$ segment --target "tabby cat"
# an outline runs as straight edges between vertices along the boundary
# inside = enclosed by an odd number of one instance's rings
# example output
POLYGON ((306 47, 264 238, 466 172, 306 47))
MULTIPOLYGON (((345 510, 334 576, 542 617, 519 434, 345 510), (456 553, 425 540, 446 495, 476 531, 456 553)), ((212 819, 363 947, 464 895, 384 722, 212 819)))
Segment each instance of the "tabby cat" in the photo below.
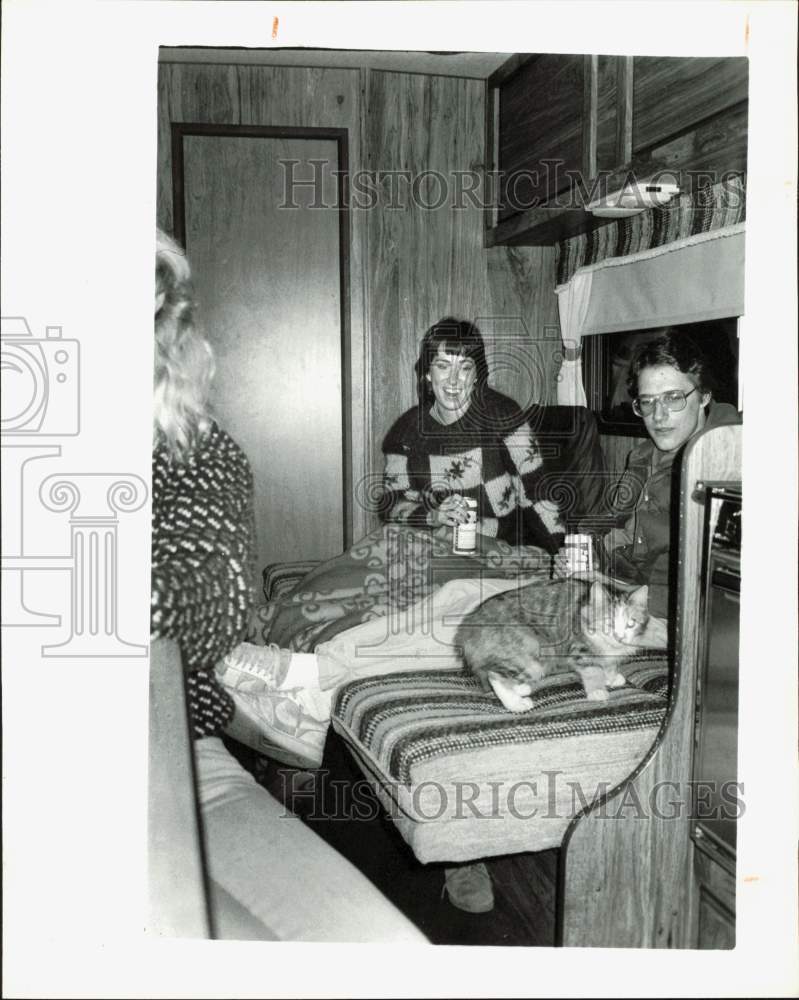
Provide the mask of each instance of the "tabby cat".
POLYGON ((531 695, 534 683, 553 671, 576 670, 580 675, 588 700, 608 700, 608 688, 622 687, 626 682, 618 666, 635 653, 634 645, 646 628, 649 618, 647 607, 648 590, 645 585, 628 593, 615 594, 600 582, 569 578, 545 582, 540 581, 493 596, 465 616, 456 633, 455 645, 460 648, 463 661, 487 690, 493 689, 507 710, 519 713, 532 707, 531 695))

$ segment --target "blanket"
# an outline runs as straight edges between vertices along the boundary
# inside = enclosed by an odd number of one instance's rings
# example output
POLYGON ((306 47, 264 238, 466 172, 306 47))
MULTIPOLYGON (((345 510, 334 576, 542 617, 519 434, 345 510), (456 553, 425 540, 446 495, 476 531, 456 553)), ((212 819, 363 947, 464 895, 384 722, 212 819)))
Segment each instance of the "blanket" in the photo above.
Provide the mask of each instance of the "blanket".
POLYGON ((511 546, 496 539, 479 536, 477 550, 471 556, 452 554, 451 529, 444 527, 433 530, 390 524, 373 530, 343 554, 321 564, 305 576, 289 594, 280 596, 261 611, 264 640, 300 652, 311 652, 340 633, 374 619, 401 614, 437 591, 449 581, 472 578, 517 580, 523 582, 549 579, 551 559, 545 550, 531 546, 511 546))

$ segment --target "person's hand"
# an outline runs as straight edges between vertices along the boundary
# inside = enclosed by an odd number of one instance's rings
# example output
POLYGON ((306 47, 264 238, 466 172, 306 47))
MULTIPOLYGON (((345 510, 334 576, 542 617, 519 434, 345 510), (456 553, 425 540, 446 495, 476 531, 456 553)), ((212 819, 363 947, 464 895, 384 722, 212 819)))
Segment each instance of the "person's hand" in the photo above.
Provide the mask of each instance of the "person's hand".
POLYGON ((428 514, 428 522, 432 527, 447 526, 464 523, 469 519, 465 499, 459 494, 452 494, 444 499, 439 506, 428 514))

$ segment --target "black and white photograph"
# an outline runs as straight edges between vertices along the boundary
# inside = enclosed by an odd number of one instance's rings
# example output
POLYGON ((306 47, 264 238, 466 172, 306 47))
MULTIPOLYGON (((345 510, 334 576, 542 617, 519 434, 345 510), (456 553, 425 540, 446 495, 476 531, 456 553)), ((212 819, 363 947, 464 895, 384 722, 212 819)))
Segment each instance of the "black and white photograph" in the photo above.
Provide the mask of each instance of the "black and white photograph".
POLYGON ((3 382, 3 647, 5 871, 5 996, 792 996, 797 988, 796 604, 796 10, 785 3, 80 3, 13 2, 4 17, 3 382))

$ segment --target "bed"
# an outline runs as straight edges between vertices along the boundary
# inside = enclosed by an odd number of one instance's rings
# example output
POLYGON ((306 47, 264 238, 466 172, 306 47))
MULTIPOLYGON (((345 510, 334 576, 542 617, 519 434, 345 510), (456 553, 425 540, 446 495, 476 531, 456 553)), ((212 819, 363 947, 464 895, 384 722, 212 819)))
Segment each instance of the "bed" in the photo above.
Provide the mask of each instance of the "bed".
MULTIPOLYGON (((260 641, 277 641, 298 650, 327 649, 354 663, 359 658, 351 635, 406 635, 401 659, 392 662, 392 643, 371 642, 366 667, 336 689, 331 722, 418 861, 461 862, 516 852, 561 847, 557 940, 562 945, 686 947, 689 939, 688 819, 683 815, 670 824, 652 813, 652 797, 664 783, 684 780, 691 749, 695 671, 693 626, 697 567, 690 539, 698 524, 698 506, 684 480, 681 500, 680 603, 671 651, 641 648, 624 668, 627 685, 611 692, 607 702, 588 702, 576 673, 553 674, 535 691, 533 708, 521 715, 510 713, 463 670, 435 619, 417 610, 454 587, 466 569, 487 586, 549 576, 548 558, 539 551, 488 543, 472 560, 447 555, 445 538, 422 541, 380 527, 351 552, 328 563, 269 566, 264 569, 264 602, 256 618, 260 641), (410 569, 396 575, 392 560, 403 545, 410 569), (355 585, 353 566, 360 563, 360 586, 355 585)), ((561 435, 553 449, 553 473, 569 484, 569 515, 612 516, 589 412, 581 408, 555 407, 557 421, 571 420, 572 435, 561 435)), ((740 428, 721 428, 698 436, 686 449, 683 468, 690 484, 711 473, 738 475, 740 428), (721 459, 707 439, 721 434, 727 444, 721 459)))

